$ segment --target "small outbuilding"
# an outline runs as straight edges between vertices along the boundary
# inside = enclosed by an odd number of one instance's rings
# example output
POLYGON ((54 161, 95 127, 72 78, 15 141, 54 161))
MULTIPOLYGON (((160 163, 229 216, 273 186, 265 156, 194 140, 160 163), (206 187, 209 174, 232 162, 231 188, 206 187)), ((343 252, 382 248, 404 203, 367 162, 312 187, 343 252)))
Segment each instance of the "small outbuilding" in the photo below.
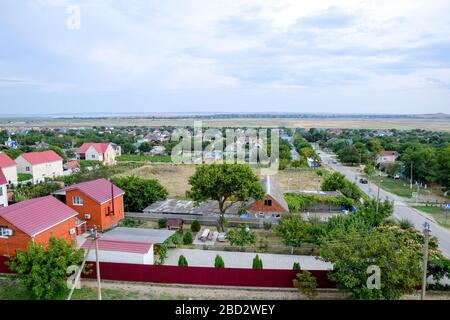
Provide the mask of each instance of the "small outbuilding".
MULTIPOLYGON (((149 243, 120 240, 103 239, 98 239, 99 255, 99 261, 102 262, 123 263, 134 264, 143 264, 150 265, 154 264, 154 259, 153 244, 149 243)), ((87 261, 96 261, 95 244, 94 238, 88 238, 81 247, 85 250, 89 250, 87 257, 87 261)))

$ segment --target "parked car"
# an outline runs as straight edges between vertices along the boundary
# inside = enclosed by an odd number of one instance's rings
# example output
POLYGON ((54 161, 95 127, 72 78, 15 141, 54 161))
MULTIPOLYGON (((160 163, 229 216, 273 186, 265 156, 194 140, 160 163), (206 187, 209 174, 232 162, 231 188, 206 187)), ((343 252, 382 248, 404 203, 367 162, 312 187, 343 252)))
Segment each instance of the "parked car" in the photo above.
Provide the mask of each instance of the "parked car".
POLYGON ((368 184, 368 180, 363 178, 362 178, 358 181, 362 184, 368 184))
POLYGON ((400 173, 399 175, 398 173, 394 175, 393 178, 393 179, 398 180, 396 179, 400 179, 400 173))

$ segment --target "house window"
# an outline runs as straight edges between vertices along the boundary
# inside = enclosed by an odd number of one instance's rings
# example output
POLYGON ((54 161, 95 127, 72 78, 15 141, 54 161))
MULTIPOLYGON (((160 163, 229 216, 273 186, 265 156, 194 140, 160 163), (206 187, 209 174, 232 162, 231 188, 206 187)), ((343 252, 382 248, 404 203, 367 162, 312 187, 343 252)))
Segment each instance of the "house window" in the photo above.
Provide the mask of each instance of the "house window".
POLYGON ((6 226, 0 226, 0 237, 6 238, 10 236, 11 234, 11 230, 6 226))
POLYGON ((27 167, 25 168, 27 172, 30 172, 30 167, 29 166, 25 166, 27 167))
POLYGON ((74 196, 73 199, 73 205, 83 205, 83 198, 76 196, 74 196))
POLYGON ((90 157, 93 159, 95 159, 95 155, 94 154, 90 157))
POLYGON ((272 206, 272 200, 270 199, 265 199, 264 201, 264 205, 267 206, 272 206))
POLYGON ((0 187, 0 196, 3 196, 3 187, 0 187))

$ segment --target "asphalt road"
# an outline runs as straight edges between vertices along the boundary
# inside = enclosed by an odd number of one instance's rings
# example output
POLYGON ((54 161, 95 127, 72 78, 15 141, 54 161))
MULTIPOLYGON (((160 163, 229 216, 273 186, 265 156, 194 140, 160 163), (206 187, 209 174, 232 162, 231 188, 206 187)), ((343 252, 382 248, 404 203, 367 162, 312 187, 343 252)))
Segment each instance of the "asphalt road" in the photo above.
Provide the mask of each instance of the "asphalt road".
MULTIPOLYGON (((450 231, 442 227, 418 211, 408 206, 408 204, 401 198, 380 188, 380 199, 383 200, 387 199, 394 202, 394 217, 398 219, 408 219, 414 226, 417 230, 422 231, 423 229, 424 222, 428 222, 430 224, 431 234, 438 239, 440 249, 445 256, 450 257, 450 231)), ((371 183, 367 184, 363 184, 359 183, 360 175, 353 169, 343 166, 339 162, 333 163, 334 159, 332 155, 321 150, 320 155, 323 162, 336 171, 340 172, 346 176, 349 180, 357 183, 361 189, 363 191, 370 196, 377 197, 378 188, 376 185, 371 183)))

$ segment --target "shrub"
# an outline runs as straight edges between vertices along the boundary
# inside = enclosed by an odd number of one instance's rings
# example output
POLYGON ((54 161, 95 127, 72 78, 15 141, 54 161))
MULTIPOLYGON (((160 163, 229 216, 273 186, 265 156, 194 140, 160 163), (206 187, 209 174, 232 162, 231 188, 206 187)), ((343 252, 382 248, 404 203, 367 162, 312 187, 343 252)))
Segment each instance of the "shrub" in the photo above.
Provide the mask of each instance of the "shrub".
POLYGON ((183 243, 186 245, 192 244, 193 240, 193 236, 191 232, 189 231, 188 231, 184 234, 183 239, 183 243))
POLYGON ((293 270, 301 270, 301 267, 299 262, 294 262, 293 266, 293 270))
POLYGON ((158 220, 158 225, 160 229, 168 227, 167 226, 167 220, 166 218, 162 218, 158 220))
POLYGON ((200 231, 201 227, 200 223, 197 219, 193 221, 191 225, 191 231, 196 233, 200 231))
POLYGON ((177 247, 182 244, 183 241, 179 233, 178 232, 174 234, 170 237, 170 239, 172 244, 173 244, 177 247))
POLYGON ((399 225, 401 229, 412 229, 413 227, 413 225, 411 221, 407 219, 402 219, 399 221, 399 225))
POLYGON ((262 261, 259 257, 257 254, 253 260, 253 263, 252 268, 255 269, 263 269, 263 265, 262 261))
POLYGON ((178 262, 178 266, 183 267, 187 267, 188 265, 187 259, 183 256, 185 255, 180 255, 178 262))
POLYGON ((224 268, 225 266, 224 262, 221 256, 220 255, 216 255, 215 260, 215 264, 213 265, 217 268, 224 268))
POLYGON ((300 292, 310 299, 312 299, 316 297, 318 293, 317 292, 317 281, 315 277, 308 271, 303 271, 303 272, 296 274, 297 278, 293 280, 293 283, 296 288, 298 288, 300 292))
POLYGON ((272 227, 272 223, 270 222, 265 222, 264 220, 263 225, 264 229, 266 230, 270 230, 272 227))

